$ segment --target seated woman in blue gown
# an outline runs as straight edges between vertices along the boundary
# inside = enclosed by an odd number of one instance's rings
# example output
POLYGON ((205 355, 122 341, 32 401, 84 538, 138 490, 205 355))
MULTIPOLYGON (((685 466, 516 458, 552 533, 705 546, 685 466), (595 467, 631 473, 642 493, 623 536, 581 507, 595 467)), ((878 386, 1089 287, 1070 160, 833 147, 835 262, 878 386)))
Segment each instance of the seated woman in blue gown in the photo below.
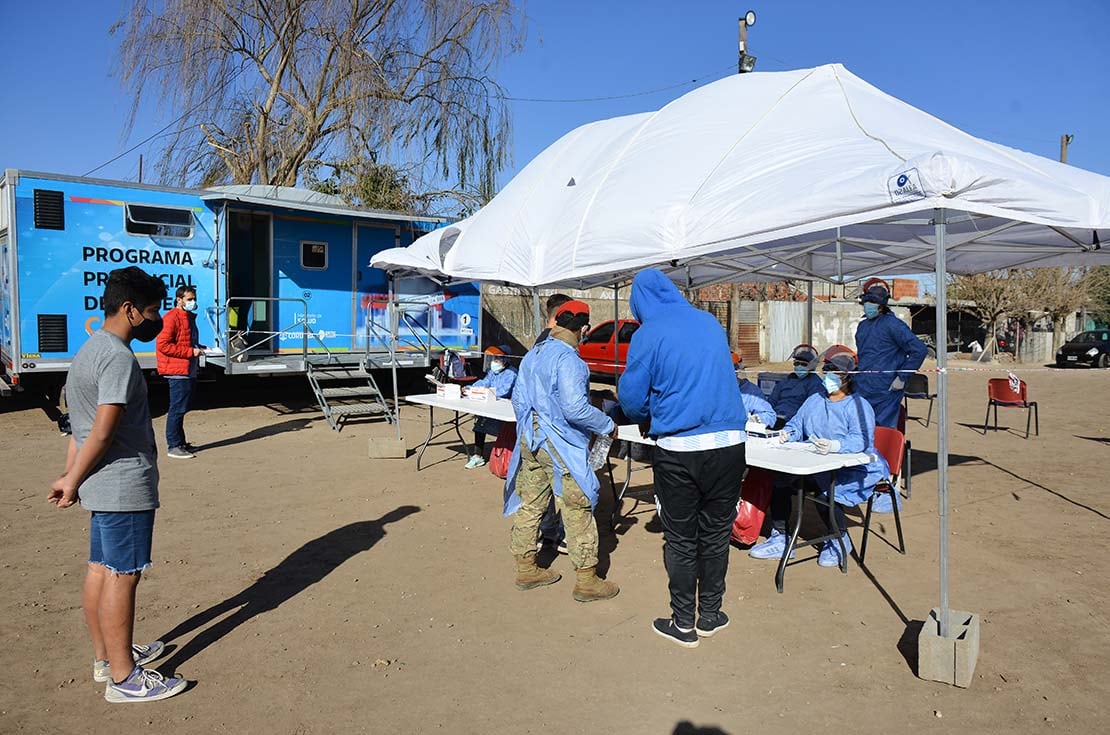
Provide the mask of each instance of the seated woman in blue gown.
MULTIPOLYGON (((853 391, 853 377, 857 363, 853 354, 844 351, 826 355, 823 370, 824 394, 811 395, 784 428, 781 441, 810 441, 819 453, 869 453, 872 458, 869 464, 844 468, 831 473, 824 473, 812 476, 818 487, 827 488, 832 483, 835 489, 837 527, 844 530, 846 522, 842 507, 858 505, 869 498, 878 482, 889 476, 889 468, 874 446, 875 415, 869 403, 853 391)), ((772 535, 766 540, 749 549, 749 556, 760 559, 780 559, 786 545, 785 527, 791 511, 792 489, 776 487, 771 506, 772 535)), ((839 566, 840 560, 840 547, 834 539, 823 543, 818 562, 823 567, 839 566)), ((846 531, 842 537, 845 548, 850 554, 852 546, 846 531)), ((831 520, 823 508, 823 519, 831 529, 831 520)))

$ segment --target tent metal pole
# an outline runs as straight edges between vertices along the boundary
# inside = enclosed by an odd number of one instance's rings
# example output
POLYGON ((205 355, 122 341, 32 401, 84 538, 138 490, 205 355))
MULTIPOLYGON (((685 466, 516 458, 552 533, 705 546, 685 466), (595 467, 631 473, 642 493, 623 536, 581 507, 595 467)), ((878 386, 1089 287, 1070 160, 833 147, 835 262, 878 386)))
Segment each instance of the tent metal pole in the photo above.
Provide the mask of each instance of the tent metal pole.
POLYGON ((940 607, 939 632, 941 638, 948 637, 950 615, 948 593, 948 394, 947 353, 946 236, 946 210, 938 207, 935 211, 936 262, 935 267, 936 289, 936 334, 938 377, 938 427, 937 452, 938 486, 940 607))
POLYGON ((841 233, 839 226, 836 230, 835 253, 837 268, 837 280, 842 286, 844 281, 843 266, 843 259, 841 233))
POLYGON ((614 283, 613 290, 613 302, 614 342, 615 346, 614 359, 614 378, 615 384, 619 379, 619 347, 620 343, 619 314, 619 301, 618 297, 619 291, 619 286, 614 283))
POLYGON ((806 328, 804 342, 811 345, 813 344, 813 310, 814 284, 812 280, 808 280, 807 285, 806 318, 806 328))
POLYGON ((533 318, 534 334, 537 338, 542 330, 543 319, 541 317, 539 295, 538 287, 532 287, 533 318))
POLYGON ((394 408, 393 415, 397 440, 402 440, 400 421, 399 406, 398 373, 397 372, 399 320, 397 297, 394 278, 390 275, 389 281, 390 327, 390 346, 389 350, 390 358, 394 408))

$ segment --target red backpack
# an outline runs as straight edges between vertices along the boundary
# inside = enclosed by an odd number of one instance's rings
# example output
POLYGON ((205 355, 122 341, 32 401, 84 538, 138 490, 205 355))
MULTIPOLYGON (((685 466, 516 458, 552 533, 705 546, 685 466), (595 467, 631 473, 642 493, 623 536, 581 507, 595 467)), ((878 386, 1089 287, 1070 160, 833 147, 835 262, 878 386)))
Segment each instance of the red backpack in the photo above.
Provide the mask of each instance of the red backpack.
POLYGON ((747 477, 743 480, 741 500, 737 507, 737 515, 732 528, 731 535, 732 540, 747 545, 755 543, 759 538, 766 512, 769 508, 774 487, 774 473, 755 467, 749 469, 747 477))
POLYGON ((503 479, 507 477, 510 461, 516 442, 516 423, 505 421, 502 425, 492 448, 488 465, 491 473, 499 478, 503 479))

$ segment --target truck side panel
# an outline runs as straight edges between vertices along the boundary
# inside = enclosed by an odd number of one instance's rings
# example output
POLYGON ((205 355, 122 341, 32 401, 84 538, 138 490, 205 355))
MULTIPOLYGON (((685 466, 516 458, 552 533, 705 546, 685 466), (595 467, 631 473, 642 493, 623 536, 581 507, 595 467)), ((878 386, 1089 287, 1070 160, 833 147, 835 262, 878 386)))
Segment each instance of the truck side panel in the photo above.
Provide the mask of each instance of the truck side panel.
MULTIPOLYGON (((173 290, 182 285, 195 285, 201 307, 214 306, 214 270, 204 264, 213 258, 215 217, 196 194, 104 184, 22 176, 15 190, 16 275, 19 288, 19 366, 24 371, 65 369, 88 335, 100 328, 103 315, 101 296, 110 270, 135 265, 164 280, 169 293, 162 310, 173 308, 173 290), (192 212, 192 225, 187 231, 149 223, 168 210, 192 212), (61 215, 42 205, 44 201, 61 202, 61 215), (140 206, 128 217, 127 205, 140 206), (41 211, 36 222, 36 195, 41 211)), ((154 366, 153 344, 135 344, 136 354, 145 368, 154 366)), ((206 319, 197 320, 202 344, 216 345, 215 337, 206 319)))

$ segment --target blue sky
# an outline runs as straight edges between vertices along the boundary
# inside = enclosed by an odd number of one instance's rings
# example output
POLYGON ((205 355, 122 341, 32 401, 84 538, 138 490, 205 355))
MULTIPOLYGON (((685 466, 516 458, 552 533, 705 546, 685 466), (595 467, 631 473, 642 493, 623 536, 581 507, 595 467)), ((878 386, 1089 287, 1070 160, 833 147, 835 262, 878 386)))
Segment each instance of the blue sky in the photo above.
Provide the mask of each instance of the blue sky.
MULTIPOLYGON (((759 15, 748 42, 761 70, 770 71, 839 62, 876 86, 975 135, 1056 159, 1062 132, 1075 135, 1068 162, 1110 176, 1110 84, 1106 71, 1104 32, 1110 25, 1110 4, 1102 0, 1064 0, 1054 3, 996 0, 917 3, 811 0, 752 0, 748 7, 733 2, 656 0, 534 0, 528 3, 528 42, 523 52, 504 61, 497 76, 513 97, 565 99, 633 94, 695 79, 706 82, 731 73, 736 57, 737 16, 751 6, 759 15)), ((25 2, 0 0, 0 27, 5 29, 5 52, 0 59, 7 103, 0 119, 0 166, 82 174, 156 131, 178 113, 149 99, 129 140, 122 136, 131 97, 111 75, 116 42, 107 34, 120 4, 113 2, 25 2)), ((614 100, 579 103, 514 102, 513 163, 504 180, 561 135, 582 122, 657 108, 694 86, 687 86, 614 100)), ((107 178, 133 179, 137 172, 137 152, 97 172, 107 178)))

